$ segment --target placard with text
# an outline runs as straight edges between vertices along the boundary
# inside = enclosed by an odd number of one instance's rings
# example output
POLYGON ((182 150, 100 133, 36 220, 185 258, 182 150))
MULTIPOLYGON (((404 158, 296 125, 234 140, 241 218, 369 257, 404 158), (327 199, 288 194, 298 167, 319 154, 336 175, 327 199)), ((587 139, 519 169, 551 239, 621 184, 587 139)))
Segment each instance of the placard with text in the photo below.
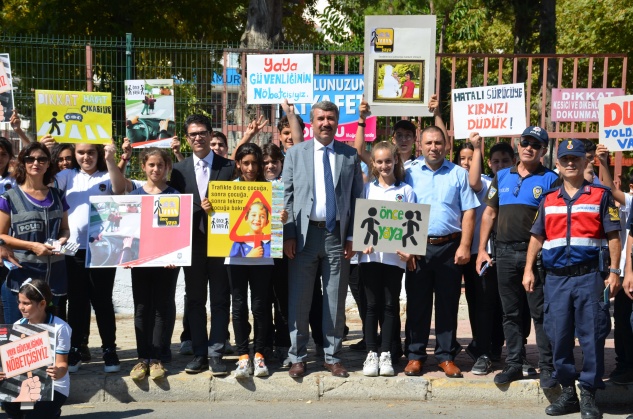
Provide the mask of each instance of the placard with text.
POLYGON ((142 267, 191 266, 191 256, 193 195, 166 194, 158 195, 90 196, 90 219, 87 233, 89 246, 86 257, 86 266, 91 268, 123 266, 142 267))
POLYGON ((313 103, 313 54, 277 54, 263 55, 247 55, 247 104, 280 104, 286 100, 290 103, 313 103))
POLYGON ((281 220, 281 213, 283 209, 283 201, 284 189, 282 182, 244 182, 214 181, 209 183, 208 197, 213 208, 208 218, 208 256, 225 257, 274 258, 283 258, 283 226, 281 220))
POLYGON ((53 400, 54 389, 53 381, 46 372, 47 367, 54 364, 55 358, 56 332, 60 325, 48 324, 6 324, 0 325, 0 357, 2 365, 2 371, 6 374, 6 379, 0 381, 0 401, 7 402, 26 402, 49 401, 53 400))
POLYGON ((0 122, 9 122, 14 108, 13 84, 9 54, 1 53, 0 56, 0 122))

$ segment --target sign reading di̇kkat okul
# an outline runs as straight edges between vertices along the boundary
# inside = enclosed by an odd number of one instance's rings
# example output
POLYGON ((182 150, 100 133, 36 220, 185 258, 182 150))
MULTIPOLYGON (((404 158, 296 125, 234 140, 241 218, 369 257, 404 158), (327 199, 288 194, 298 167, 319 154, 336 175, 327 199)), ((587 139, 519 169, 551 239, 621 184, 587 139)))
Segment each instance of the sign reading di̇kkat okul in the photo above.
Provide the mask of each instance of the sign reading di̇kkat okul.
POLYGON ((398 250, 415 255, 424 255, 426 251, 430 205, 414 203, 405 203, 388 201, 356 199, 353 239, 353 251, 362 251, 371 246, 378 252, 394 253, 398 250))

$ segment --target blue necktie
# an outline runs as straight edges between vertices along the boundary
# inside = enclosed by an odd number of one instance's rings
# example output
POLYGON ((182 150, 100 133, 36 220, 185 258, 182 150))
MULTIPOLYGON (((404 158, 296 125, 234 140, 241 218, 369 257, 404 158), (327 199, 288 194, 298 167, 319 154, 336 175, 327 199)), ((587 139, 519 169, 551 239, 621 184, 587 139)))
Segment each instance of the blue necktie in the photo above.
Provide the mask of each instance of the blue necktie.
POLYGON ((323 151, 324 178, 326 197, 326 229, 331 233, 333 232, 336 226, 336 205, 334 185, 331 167, 328 154, 328 148, 324 146, 323 151))

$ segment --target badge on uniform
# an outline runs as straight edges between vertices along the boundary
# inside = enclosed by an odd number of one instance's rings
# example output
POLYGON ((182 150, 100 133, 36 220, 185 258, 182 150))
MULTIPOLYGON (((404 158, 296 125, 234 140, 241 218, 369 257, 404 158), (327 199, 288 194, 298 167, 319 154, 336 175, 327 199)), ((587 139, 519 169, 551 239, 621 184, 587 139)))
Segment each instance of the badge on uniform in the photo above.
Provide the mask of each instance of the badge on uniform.
POLYGON ((620 220, 619 209, 616 207, 609 206, 608 208, 608 212, 610 217, 610 221, 614 222, 618 221, 619 222, 620 220))
POLYGON ((542 194, 543 190, 541 186, 535 186, 533 189, 533 195, 535 199, 539 199, 542 194))
POLYGON ((492 199, 496 193, 497 191, 497 189, 493 187, 492 186, 489 190, 488 195, 488 199, 492 199))

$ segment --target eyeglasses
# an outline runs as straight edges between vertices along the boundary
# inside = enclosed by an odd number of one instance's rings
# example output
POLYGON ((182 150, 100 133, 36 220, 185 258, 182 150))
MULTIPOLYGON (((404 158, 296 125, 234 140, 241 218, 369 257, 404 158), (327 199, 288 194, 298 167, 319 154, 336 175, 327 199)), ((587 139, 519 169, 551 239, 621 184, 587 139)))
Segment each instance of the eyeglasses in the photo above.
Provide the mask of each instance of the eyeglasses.
POLYGON ((520 145, 525 148, 529 146, 533 148, 534 150, 538 150, 542 148, 544 146, 539 142, 531 142, 527 139, 523 139, 520 141, 520 145))
POLYGON ((70 156, 66 156, 68 157, 58 157, 57 160, 58 163, 69 162, 69 163, 72 162, 72 157, 70 156))
POLYGON ((189 139, 194 139, 197 137, 206 137, 209 133, 209 131, 205 131, 207 130, 203 131, 188 133, 186 134, 189 139))
POLYGON ((519 179, 513 191, 513 195, 517 198, 524 178, 519 176, 519 179))
POLYGON ((23 161, 27 164, 32 164, 37 161, 40 164, 45 164, 49 162, 49 158, 45 156, 37 157, 29 156, 25 156, 23 161))

